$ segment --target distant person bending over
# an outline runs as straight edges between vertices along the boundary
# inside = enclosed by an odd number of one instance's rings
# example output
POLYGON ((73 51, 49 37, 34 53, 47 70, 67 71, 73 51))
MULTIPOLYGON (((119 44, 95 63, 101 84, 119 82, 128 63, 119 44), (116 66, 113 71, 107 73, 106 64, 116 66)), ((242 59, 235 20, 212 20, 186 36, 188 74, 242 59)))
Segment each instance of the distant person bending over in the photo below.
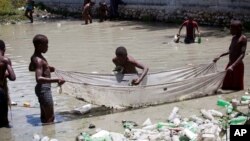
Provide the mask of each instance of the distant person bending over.
POLYGON ((85 2, 87 2, 83 7, 83 11, 82 16, 83 14, 83 19, 85 20, 85 24, 92 23, 91 11, 91 7, 96 3, 92 2, 90 1, 92 0, 88 0, 85 2))
POLYGON ((33 19, 34 5, 36 3, 32 0, 26 0, 27 2, 26 6, 25 15, 28 19, 29 17, 30 22, 33 23, 33 19))
POLYGON ((37 84, 36 84, 35 88, 35 92, 38 98, 40 104, 41 116, 41 122, 44 123, 53 123, 54 121, 54 107, 52 95, 51 90, 51 83, 58 83, 58 85, 62 85, 65 81, 64 79, 60 78, 61 79, 55 78, 51 78, 51 72, 52 72, 56 71, 54 67, 50 66, 45 58, 42 54, 47 52, 48 48, 48 40, 46 36, 44 35, 38 34, 33 38, 33 42, 35 49, 34 53, 31 57, 31 61, 29 66, 29 70, 31 71, 35 71, 35 76, 37 84))
POLYGON ((185 27, 186 25, 186 34, 184 42, 188 44, 189 43, 194 43, 196 35, 195 34, 195 29, 197 29, 198 35, 199 37, 200 35, 200 33, 197 22, 192 19, 194 18, 190 16, 189 15, 188 20, 184 21, 180 28, 178 33, 177 36, 180 36, 181 31, 184 25, 185 27))
POLYGON ((231 22, 230 29, 230 33, 231 33, 233 37, 228 51, 222 54, 218 57, 214 59, 214 62, 216 62, 222 57, 226 55, 229 55, 229 62, 226 68, 227 72, 223 82, 222 89, 225 90, 243 90, 244 88, 244 67, 243 58, 244 58, 247 45, 247 40, 246 36, 242 34, 242 24, 240 21, 236 20, 235 20, 231 22))
POLYGON ((8 93, 7 78, 12 81, 14 81, 16 78, 14 71, 12 67, 12 65, 11 60, 7 57, 5 55, 5 44, 1 39, 0 41, 0 128, 3 127, 10 127, 8 119, 8 110, 9 98, 8 93))
POLYGON ((108 7, 106 3, 105 4, 105 0, 104 2, 100 2, 99 5, 100 5, 99 10, 100 22, 106 21, 108 16, 108 7))
POLYGON ((144 65, 138 62, 132 57, 127 54, 127 52, 126 48, 121 46, 117 48, 115 54, 116 52, 116 56, 117 57, 113 58, 113 62, 116 66, 116 68, 119 68, 119 72, 120 71, 124 74, 129 74, 138 73, 136 69, 136 67, 142 69, 143 71, 139 78, 135 79, 132 81, 132 85, 136 85, 140 84, 140 83, 146 75, 149 69, 144 65))

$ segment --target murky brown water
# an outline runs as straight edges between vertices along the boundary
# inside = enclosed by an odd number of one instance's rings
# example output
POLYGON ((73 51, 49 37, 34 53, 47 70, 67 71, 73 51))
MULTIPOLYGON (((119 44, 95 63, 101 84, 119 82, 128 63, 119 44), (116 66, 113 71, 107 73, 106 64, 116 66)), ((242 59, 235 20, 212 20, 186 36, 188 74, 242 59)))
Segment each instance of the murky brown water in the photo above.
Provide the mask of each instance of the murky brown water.
MULTIPOLYGON (((56 22, 50 22, 46 23, 40 22, 33 24, 5 25, 0 25, 0 38, 4 40, 7 46, 6 54, 12 59, 14 69, 17 76, 16 82, 9 82, 11 100, 21 105, 25 102, 30 102, 33 108, 13 107, 9 115, 13 128, 9 129, 4 128, 0 129, 0 141, 26 141, 31 140, 34 133, 42 134, 57 138, 61 140, 74 140, 74 137, 82 130, 87 127, 89 123, 93 123, 103 125, 102 128, 106 128, 114 131, 121 130, 117 125, 126 112, 103 116, 96 116, 88 118, 78 117, 62 114, 65 111, 72 109, 73 107, 83 105, 84 103, 69 96, 64 95, 60 95, 54 92, 55 110, 57 114, 56 118, 60 123, 48 126, 41 126, 39 117, 40 111, 38 102, 34 92, 35 81, 34 78, 34 73, 28 72, 28 66, 30 57, 34 51, 32 42, 33 36, 39 33, 47 35, 49 40, 49 49, 47 54, 45 55, 49 63, 59 69, 86 72, 110 73, 114 66, 111 61, 117 46, 125 46, 129 54, 135 57, 139 61, 149 66, 151 72, 172 68, 180 67, 189 64, 193 64, 210 63, 214 57, 227 50, 230 42, 231 38, 227 31, 220 31, 220 29, 203 27, 201 28, 202 34, 202 44, 194 44, 186 45, 182 43, 177 44, 173 42, 173 35, 178 32, 178 26, 155 23, 148 24, 137 22, 127 22, 129 21, 96 23, 89 25, 83 25, 78 21, 60 21, 56 22), (105 122, 112 122, 112 124, 105 124, 105 122)), ((149 111, 155 112, 159 117, 154 116, 157 119, 164 119, 157 109, 165 106, 163 105, 157 107, 152 107, 141 110, 138 115, 135 110, 127 114, 134 115, 133 118, 140 120, 144 120, 142 115, 145 113, 152 115, 149 111)), ((245 74, 246 81, 245 87, 249 89, 250 67, 249 57, 246 55, 245 62, 246 69, 245 74)), ((223 69, 227 61, 227 57, 219 61, 218 68, 223 69)), ((197 100, 184 102, 190 104, 197 100)), ((53 85, 54 91, 56 91, 56 85, 53 85)))

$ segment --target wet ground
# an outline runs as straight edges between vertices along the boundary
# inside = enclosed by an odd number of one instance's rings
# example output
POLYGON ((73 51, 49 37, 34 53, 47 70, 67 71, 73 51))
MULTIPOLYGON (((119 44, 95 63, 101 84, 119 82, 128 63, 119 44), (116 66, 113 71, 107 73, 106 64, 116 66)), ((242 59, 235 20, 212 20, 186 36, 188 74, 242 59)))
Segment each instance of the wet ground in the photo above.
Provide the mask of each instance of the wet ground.
MULTIPOLYGON (((97 128, 100 128, 112 131, 123 132, 121 120, 132 120, 140 124, 149 117, 153 122, 166 120, 170 112, 174 106, 179 106, 181 111, 181 115, 186 116, 194 114, 198 112, 200 108, 217 109, 216 104, 217 96, 206 97, 187 101, 125 111, 108 110, 104 108, 100 108, 84 116, 73 115, 69 111, 76 107, 84 105, 85 103, 76 99, 73 97, 56 93, 57 87, 53 85, 56 116, 57 123, 52 125, 42 126, 39 119, 40 113, 39 105, 34 92, 35 81, 33 72, 28 72, 28 66, 31 56, 34 51, 32 41, 35 34, 45 34, 49 40, 49 50, 45 55, 50 65, 62 70, 70 70, 82 72, 89 72, 110 73, 114 67, 111 61, 117 46, 125 46, 129 54, 135 57, 139 61, 149 66, 151 72, 184 66, 190 64, 210 63, 214 57, 227 50, 230 43, 231 37, 228 30, 223 30, 223 28, 201 27, 202 37, 202 44, 193 43, 188 45, 181 43, 176 44, 172 41, 174 36, 178 31, 178 25, 171 25, 159 23, 147 23, 127 21, 107 22, 101 23, 95 22, 89 25, 84 25, 79 21, 65 21, 47 22, 36 22, 33 24, 0 25, 0 38, 5 41, 7 48, 6 55, 12 59, 13 66, 18 79, 14 82, 9 82, 10 92, 10 96, 12 100, 18 103, 18 106, 13 106, 9 114, 9 119, 13 127, 9 129, 5 128, 0 128, 0 141, 27 141, 31 140, 34 133, 56 138, 63 141, 73 141, 78 134, 82 131, 87 131, 94 132, 95 129, 87 129, 90 123, 95 124, 97 128), (27 108, 22 106, 26 102, 30 103, 31 107, 27 108)), ((244 58, 245 66, 245 89, 250 88, 250 63, 249 54, 244 58)), ((225 57, 218 62, 218 69, 223 70, 229 58, 225 57)), ((224 94, 223 97, 238 97, 246 91, 241 91, 236 93, 224 94)))

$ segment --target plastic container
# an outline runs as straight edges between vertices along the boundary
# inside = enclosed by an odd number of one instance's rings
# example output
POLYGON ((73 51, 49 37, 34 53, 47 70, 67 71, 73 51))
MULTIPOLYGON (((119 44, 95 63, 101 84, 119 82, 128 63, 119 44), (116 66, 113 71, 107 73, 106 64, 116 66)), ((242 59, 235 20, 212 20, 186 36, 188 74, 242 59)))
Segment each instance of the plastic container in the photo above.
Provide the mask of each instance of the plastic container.
POLYGON ((213 109, 208 111, 214 116, 221 117, 224 115, 222 113, 213 109))
POLYGON ((174 41, 175 43, 179 43, 180 36, 176 34, 174 37, 174 41))
POLYGON ((245 101, 250 100, 250 96, 242 96, 241 99, 243 101, 245 101))
POLYGON ((248 117, 242 116, 238 116, 240 117, 234 118, 229 121, 230 125, 242 125, 246 122, 247 118, 248 117))
POLYGON ((23 106, 26 107, 30 107, 31 106, 29 102, 24 102, 23 106))
POLYGON ((174 107, 168 118, 169 121, 171 121, 175 118, 177 113, 178 113, 179 109, 178 107, 174 107))
POLYGON ((85 105, 79 108, 77 108, 73 110, 74 112, 75 113, 80 114, 84 114, 88 112, 92 109, 92 105, 90 104, 86 104, 88 105, 85 105))
POLYGON ((205 110, 206 109, 201 109, 201 112, 203 116, 207 119, 212 120, 214 120, 214 118, 211 113, 205 110))
POLYGON ((199 35, 198 40, 199 45, 201 42, 201 37, 199 35))
POLYGON ((184 132, 187 137, 191 140, 196 140, 197 136, 197 135, 188 129, 184 129, 184 132))
POLYGON ((157 129, 159 129, 165 127, 175 128, 177 126, 173 123, 168 123, 161 122, 157 123, 157 127, 156 125, 157 129))
POLYGON ((122 123, 124 128, 127 129, 131 129, 135 126, 139 126, 138 125, 137 123, 133 121, 129 121, 123 120, 122 123))
POLYGON ((222 99, 218 99, 217 104, 218 106, 222 107, 226 107, 230 105, 230 102, 227 101, 222 99))

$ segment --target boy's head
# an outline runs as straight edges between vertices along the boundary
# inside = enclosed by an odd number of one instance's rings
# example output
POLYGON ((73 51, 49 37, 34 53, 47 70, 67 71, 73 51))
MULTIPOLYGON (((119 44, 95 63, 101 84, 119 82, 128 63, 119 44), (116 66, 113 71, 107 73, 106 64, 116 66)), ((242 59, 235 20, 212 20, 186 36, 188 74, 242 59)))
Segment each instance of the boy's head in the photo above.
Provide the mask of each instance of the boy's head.
POLYGON ((116 51, 117 52, 115 52, 117 57, 127 57, 127 51, 125 47, 121 46, 117 48, 116 51))
POLYGON ((187 17, 187 18, 189 21, 193 21, 193 17, 190 13, 187 17))
POLYGON ((122 62, 125 62, 127 59, 127 51, 125 47, 121 46, 117 48, 115 53, 117 58, 122 62))
POLYGON ((36 34, 38 35, 35 35, 34 39, 33 37, 33 42, 35 49, 36 50, 42 53, 46 53, 48 49, 48 40, 46 36, 41 34, 36 34))
POLYGON ((3 40, 0 40, 0 51, 6 52, 5 51, 5 44, 3 40))
POLYGON ((233 35, 238 35, 242 33, 242 25, 241 21, 237 20, 232 20, 230 26, 230 33, 233 35))

